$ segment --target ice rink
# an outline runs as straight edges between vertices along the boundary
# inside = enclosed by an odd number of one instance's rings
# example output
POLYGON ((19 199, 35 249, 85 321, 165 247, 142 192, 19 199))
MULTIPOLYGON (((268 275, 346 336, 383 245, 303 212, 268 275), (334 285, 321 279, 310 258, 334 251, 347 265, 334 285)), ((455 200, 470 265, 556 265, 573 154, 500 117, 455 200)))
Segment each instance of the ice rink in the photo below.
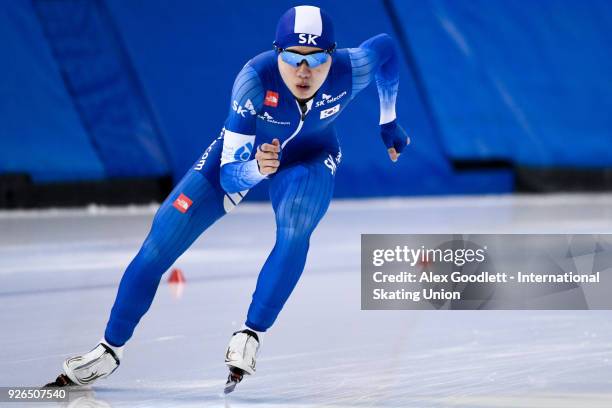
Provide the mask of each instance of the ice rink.
MULTIPOLYGON (((187 281, 180 296, 163 280, 151 309, 135 332, 117 372, 86 391, 71 393, 70 407, 479 407, 612 407, 612 311, 360 311, 360 233, 612 233, 612 195, 556 195, 351 201, 335 201, 312 238, 309 259, 301 281, 271 331, 264 338, 255 376, 246 378, 227 399, 221 395, 227 372, 222 357, 231 333, 242 325, 259 270, 274 242, 273 214, 268 204, 243 204, 208 230, 175 265, 183 270, 187 281)), ((156 207, 0 212, 0 386, 38 386, 56 378, 64 358, 92 348, 101 338, 122 272, 144 238, 156 207)))

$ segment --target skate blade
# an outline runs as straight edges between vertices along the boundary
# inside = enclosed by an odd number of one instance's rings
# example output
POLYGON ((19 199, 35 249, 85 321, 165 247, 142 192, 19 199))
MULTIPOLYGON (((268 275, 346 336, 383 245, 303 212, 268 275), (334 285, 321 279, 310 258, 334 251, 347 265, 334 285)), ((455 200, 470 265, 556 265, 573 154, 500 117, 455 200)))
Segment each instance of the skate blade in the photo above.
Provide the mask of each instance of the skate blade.
POLYGON ((234 391, 238 383, 242 381, 244 375, 244 371, 238 368, 234 367, 230 367, 230 370, 224 390, 224 394, 228 394, 234 391))
POLYGON ((60 374, 56 379, 54 382, 51 382, 43 386, 42 388, 52 388, 73 387, 79 386, 71 380, 66 374, 60 374))
POLYGON ((231 381, 228 379, 224 389, 224 394, 227 395, 231 393, 235 390, 235 388, 238 383, 239 382, 231 381))

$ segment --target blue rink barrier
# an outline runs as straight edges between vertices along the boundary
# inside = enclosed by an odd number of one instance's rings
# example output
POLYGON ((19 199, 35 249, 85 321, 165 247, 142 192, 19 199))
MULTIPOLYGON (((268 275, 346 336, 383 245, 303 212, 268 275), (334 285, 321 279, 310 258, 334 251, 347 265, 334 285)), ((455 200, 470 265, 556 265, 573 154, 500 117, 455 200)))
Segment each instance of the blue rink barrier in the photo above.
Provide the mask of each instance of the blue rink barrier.
POLYGON ((0 68, 0 173, 28 173, 35 181, 100 180, 106 176, 104 168, 75 110, 70 96, 35 13, 31 1, 7 1, 0 8, 0 50, 2 54, 0 68))
MULTIPOLYGON (((281 6, 276 1, 236 4, 217 0, 204 3, 193 0, 180 2, 180 8, 173 8, 171 21, 159 17, 167 13, 164 1, 147 2, 148 12, 144 14, 138 4, 117 0, 110 0, 108 4, 137 71, 158 113, 173 165, 173 176, 178 180, 218 133, 229 109, 231 86, 237 73, 246 61, 260 52, 270 49, 277 19, 284 9, 299 3, 287 2, 281 6)), ((400 120, 412 136, 413 144, 397 164, 390 163, 379 135, 378 119, 378 98, 374 83, 356 99, 336 123, 343 151, 343 162, 337 176, 336 196, 344 197, 461 193, 506 192, 512 190, 512 174, 508 171, 478 171, 458 175, 445 157, 440 137, 435 132, 417 91, 411 67, 402 63, 398 113, 400 120)), ((345 3, 315 1, 310 3, 324 7, 337 21, 338 47, 354 47, 373 35, 384 32, 396 35, 385 8, 377 0, 360 0, 351 4, 351 24, 341 17, 347 13, 345 3)), ((268 195, 264 187, 257 187, 248 195, 250 199, 263 199, 268 195)))
POLYGON ((612 67, 612 3, 606 0, 571 1, 541 0, 535 2, 474 0, 466 1, 438 0, 390 0, 402 25, 405 40, 410 46, 439 127, 446 153, 453 160, 505 159, 519 166, 591 168, 612 166, 612 84, 610 77, 612 67))
MULTIPOLYGON (((397 164, 390 163, 378 132, 378 96, 373 84, 358 97, 336 122, 344 156, 336 181, 337 197, 497 193, 515 189, 515 169, 538 169, 541 183, 551 183, 548 170, 612 168, 612 82, 608 79, 612 68, 612 7, 608 1, 566 2, 543 0, 533 3, 475 0, 466 3, 447 0, 357 0, 350 3, 350 14, 345 2, 314 1, 309 3, 324 7, 335 19, 339 47, 353 47, 374 35, 385 31, 397 39, 402 59, 397 116, 412 138, 412 144, 397 164)), ((6 3, 0 11, 0 52, 9 56, 0 68, 0 84, 4 97, 0 99, 0 174, 27 174, 35 183, 110 180, 117 178, 171 176, 176 183, 218 133, 227 114, 233 78, 248 59, 271 48, 276 22, 284 10, 302 2, 238 2, 186 0, 170 5, 167 1, 61 0, 6 3)), ((250 199, 266 199, 265 183, 248 194, 250 199)), ((533 191, 546 190, 535 184, 533 191)))

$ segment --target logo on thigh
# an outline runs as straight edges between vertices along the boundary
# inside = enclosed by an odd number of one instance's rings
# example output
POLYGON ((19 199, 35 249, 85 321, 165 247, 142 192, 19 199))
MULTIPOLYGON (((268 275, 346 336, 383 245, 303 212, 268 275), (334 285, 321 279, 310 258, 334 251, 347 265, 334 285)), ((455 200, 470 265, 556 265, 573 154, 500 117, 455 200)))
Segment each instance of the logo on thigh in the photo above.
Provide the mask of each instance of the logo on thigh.
POLYGON ((182 193, 181 193, 177 199, 173 202, 173 206, 180 212, 182 213, 186 213, 187 211, 193 203, 192 200, 182 193))

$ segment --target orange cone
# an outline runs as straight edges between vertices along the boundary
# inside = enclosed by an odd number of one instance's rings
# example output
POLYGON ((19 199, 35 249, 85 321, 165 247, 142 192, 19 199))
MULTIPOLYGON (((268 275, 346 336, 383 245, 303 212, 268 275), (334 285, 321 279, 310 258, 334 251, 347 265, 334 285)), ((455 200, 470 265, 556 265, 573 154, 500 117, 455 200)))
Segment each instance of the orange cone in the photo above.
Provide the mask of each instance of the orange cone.
POLYGON ((175 269, 172 269, 171 273, 168 279, 168 283, 173 284, 182 284, 186 282, 185 278, 181 269, 177 268, 173 268, 175 269))

